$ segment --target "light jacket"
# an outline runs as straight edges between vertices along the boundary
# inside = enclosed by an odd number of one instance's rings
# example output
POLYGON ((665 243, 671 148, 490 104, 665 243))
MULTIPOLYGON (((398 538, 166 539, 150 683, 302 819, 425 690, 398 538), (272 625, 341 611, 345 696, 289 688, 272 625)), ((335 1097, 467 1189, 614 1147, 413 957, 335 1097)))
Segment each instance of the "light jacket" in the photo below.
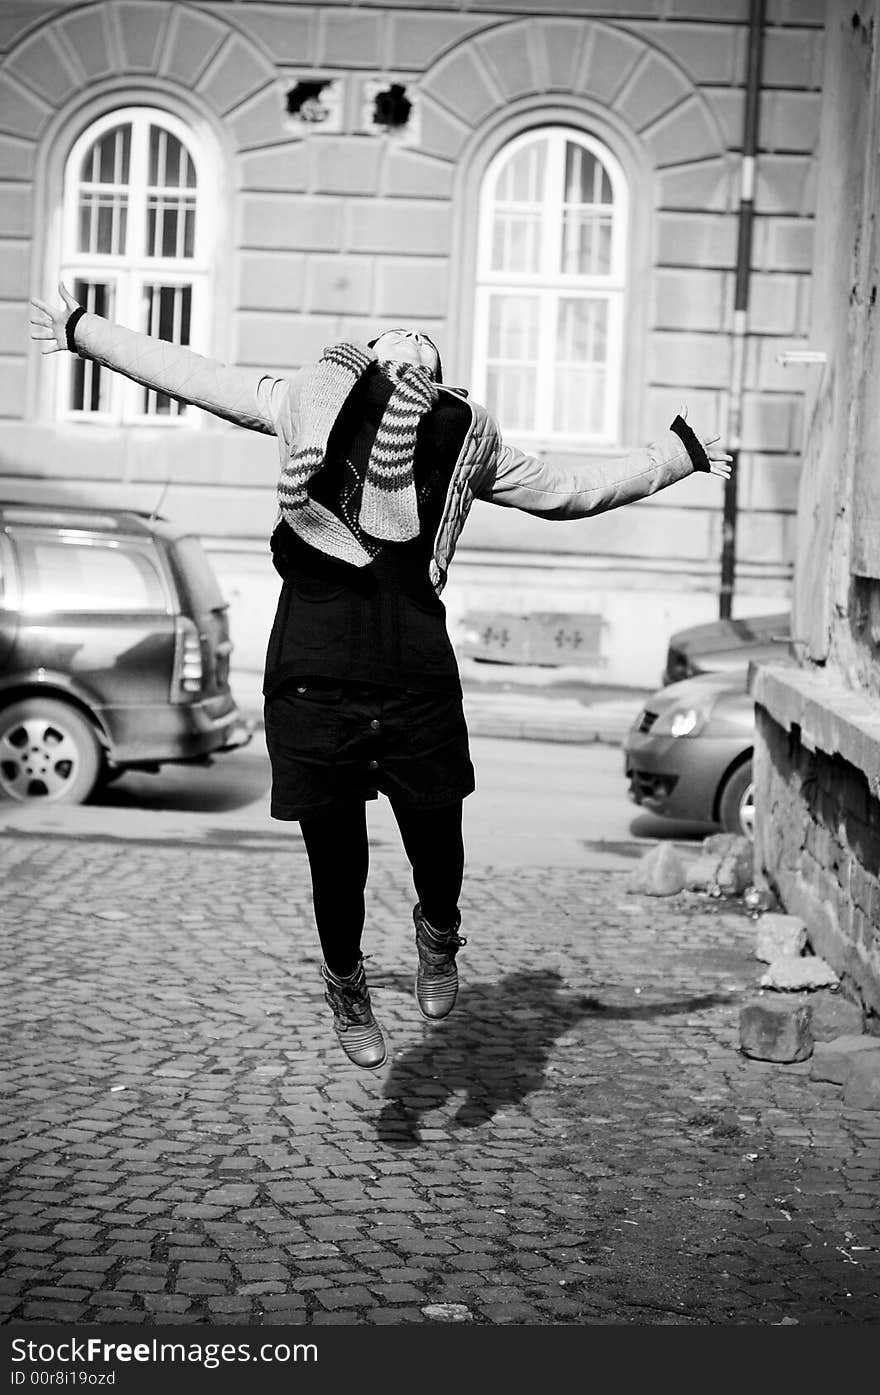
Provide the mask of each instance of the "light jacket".
MULTIPOLYGON (((646 497, 690 475, 696 469, 684 441, 673 430, 664 431, 657 442, 619 457, 578 460, 564 465, 550 463, 503 442, 498 424, 484 406, 443 385, 438 388, 468 405, 472 418, 451 477, 433 548, 429 576, 438 593, 442 591, 455 548, 475 498, 550 519, 572 519, 590 516, 646 497)), ((285 379, 227 366, 180 346, 120 327, 95 314, 85 313, 72 328, 75 351, 138 382, 246 428, 277 436, 282 467, 297 446, 302 408, 318 365, 307 365, 285 379)))

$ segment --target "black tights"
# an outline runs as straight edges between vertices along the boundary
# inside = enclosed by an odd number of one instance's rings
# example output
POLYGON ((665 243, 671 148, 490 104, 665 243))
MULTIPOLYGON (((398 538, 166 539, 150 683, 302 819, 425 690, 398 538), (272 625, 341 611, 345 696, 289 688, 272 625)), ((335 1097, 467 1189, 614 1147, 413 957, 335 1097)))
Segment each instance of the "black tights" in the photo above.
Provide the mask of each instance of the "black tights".
MULTIPOLYGON (((369 866, 366 804, 357 804, 343 811, 299 820, 308 856, 312 882, 314 913, 324 958, 329 969, 341 977, 350 974, 357 966, 365 916, 365 891, 369 866)), ((425 917, 436 928, 444 930, 455 925, 464 868, 464 850, 462 834, 462 801, 436 809, 413 809, 391 803, 412 872, 415 889, 425 917)))

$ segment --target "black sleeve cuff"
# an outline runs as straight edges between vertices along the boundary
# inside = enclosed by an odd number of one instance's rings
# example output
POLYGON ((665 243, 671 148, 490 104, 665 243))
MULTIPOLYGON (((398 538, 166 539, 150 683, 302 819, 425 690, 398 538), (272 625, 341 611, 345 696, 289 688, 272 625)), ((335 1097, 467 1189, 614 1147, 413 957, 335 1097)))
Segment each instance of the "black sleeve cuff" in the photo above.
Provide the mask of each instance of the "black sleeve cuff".
POLYGON ((700 440, 682 417, 678 414, 671 424, 669 429, 679 436, 686 448, 694 469, 699 471, 710 472, 710 463, 709 458, 700 440))
POLYGON ((68 317, 65 328, 67 345, 68 349, 73 353, 77 353, 75 342, 75 329, 79 321, 86 312, 85 307, 79 306, 68 317))

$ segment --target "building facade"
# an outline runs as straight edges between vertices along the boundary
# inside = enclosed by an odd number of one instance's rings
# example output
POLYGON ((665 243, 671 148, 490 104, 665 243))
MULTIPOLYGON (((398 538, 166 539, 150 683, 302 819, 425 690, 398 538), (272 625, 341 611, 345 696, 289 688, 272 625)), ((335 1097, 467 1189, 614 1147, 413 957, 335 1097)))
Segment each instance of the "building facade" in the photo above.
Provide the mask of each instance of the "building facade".
MULTIPOLYGON (((283 373, 317 356, 326 344, 408 322, 424 327, 442 348, 445 381, 462 385, 496 411, 507 440, 562 461, 644 445, 686 403, 695 428, 724 435, 735 412, 739 452, 734 615, 783 609, 790 590, 806 369, 780 364, 780 352, 806 345, 811 283, 816 148, 821 108, 825 0, 768 0, 764 14, 748 316, 737 369, 734 307, 749 39, 750 0, 421 0, 365 0, 364 4, 190 3, 185 0, 24 0, 0 12, 0 480, 39 494, 48 479, 78 493, 160 510, 202 535, 231 603, 236 667, 258 670, 278 588, 265 545, 275 517, 275 444, 61 356, 42 359, 28 339, 27 298, 52 296, 60 275, 89 307, 255 372, 283 373)), ((474 508, 445 592, 453 639, 489 656, 573 665, 597 680, 653 686, 671 630, 717 616, 724 521, 720 485, 697 476, 649 501, 581 523, 547 523, 483 504, 474 508)))
POLYGON ((818 356, 808 394, 792 618, 800 665, 794 669, 767 667, 753 677, 758 719, 756 753, 757 869, 780 892, 787 907, 807 920, 814 949, 829 961, 870 1010, 874 1025, 880 1018, 880 400, 880 304, 880 2, 868 0, 828 18, 824 89, 830 96, 823 109, 811 344, 818 356))

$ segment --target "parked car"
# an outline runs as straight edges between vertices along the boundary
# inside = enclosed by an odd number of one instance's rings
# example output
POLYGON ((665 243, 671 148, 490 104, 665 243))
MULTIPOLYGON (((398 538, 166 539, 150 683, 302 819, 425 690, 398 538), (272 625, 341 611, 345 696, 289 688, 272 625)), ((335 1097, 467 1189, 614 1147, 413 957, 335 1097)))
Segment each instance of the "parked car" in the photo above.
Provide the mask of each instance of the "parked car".
POLYGON ((666 685, 705 673, 746 674, 749 662, 776 662, 786 656, 791 633, 789 611, 732 620, 719 620, 686 628, 673 634, 669 639, 665 667, 661 682, 666 685))
POLYGON ((228 680, 231 645, 225 600, 198 537, 165 521, 129 510, 66 502, 55 505, 15 502, 7 497, 0 505, 0 798, 70 805, 83 802, 99 786, 128 770, 155 771, 166 762, 203 761, 247 743, 251 734, 233 699, 228 680))
POLYGON ((625 770, 631 799, 655 814, 682 820, 718 824, 727 831, 754 837, 754 782, 753 778, 754 704, 742 675, 710 674, 667 685, 651 696, 624 740, 625 770))

